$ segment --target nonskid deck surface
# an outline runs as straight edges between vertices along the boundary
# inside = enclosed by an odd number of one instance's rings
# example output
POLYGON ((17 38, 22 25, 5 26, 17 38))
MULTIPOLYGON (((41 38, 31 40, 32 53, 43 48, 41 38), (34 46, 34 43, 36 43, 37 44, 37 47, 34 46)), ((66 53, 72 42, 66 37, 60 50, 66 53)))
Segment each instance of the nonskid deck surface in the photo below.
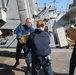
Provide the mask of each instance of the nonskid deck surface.
MULTIPOLYGON (((15 60, 15 50, 17 49, 13 48, 0 48, 0 66, 4 68, 2 69, 0 69, 0 75, 26 75, 26 65, 23 53, 23 51, 22 51, 20 59, 20 63, 17 67, 16 69, 12 69, 13 64, 14 66, 15 60)), ((72 49, 58 48, 52 48, 51 59, 52 57, 52 64, 53 70, 55 74, 56 75, 68 75, 69 71, 69 66, 72 50, 72 49)), ((41 68, 40 75, 44 75, 43 71, 41 68)), ((73 75, 76 75, 76 71, 75 69, 75 74, 73 75)), ((31 66, 30 69, 31 71, 31 66)))

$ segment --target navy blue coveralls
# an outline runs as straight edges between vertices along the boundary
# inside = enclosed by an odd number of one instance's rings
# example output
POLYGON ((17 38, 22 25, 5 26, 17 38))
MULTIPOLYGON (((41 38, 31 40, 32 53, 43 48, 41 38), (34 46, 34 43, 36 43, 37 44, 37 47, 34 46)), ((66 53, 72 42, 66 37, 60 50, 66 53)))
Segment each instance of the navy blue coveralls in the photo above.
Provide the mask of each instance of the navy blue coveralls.
POLYGON ((31 48, 32 58, 32 75, 39 75, 39 71, 40 71, 42 65, 43 71, 44 69, 44 74, 47 75, 53 75, 53 71, 51 66, 51 62, 52 62, 50 57, 51 49, 49 45, 50 43, 49 34, 47 32, 36 29, 35 28, 35 32, 32 33, 29 37, 27 41, 26 46, 29 48, 31 48))

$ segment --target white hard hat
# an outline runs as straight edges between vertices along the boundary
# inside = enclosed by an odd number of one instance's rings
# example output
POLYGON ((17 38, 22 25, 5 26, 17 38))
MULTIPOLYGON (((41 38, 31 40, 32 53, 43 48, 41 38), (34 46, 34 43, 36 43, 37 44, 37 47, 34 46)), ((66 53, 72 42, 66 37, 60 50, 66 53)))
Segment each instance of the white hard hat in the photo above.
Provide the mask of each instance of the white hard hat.
POLYGON ((0 31, 0 35, 2 35, 3 34, 1 30, 0 31))

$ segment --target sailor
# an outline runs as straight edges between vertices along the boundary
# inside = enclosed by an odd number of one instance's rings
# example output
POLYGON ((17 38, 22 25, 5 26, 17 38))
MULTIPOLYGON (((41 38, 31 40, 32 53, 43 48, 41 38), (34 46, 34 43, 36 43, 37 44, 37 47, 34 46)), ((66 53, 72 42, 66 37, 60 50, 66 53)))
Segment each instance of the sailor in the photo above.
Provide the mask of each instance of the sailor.
POLYGON ((31 47, 32 59, 32 75, 39 75, 39 72, 41 67, 41 65, 44 71, 45 75, 53 75, 53 72, 51 64, 51 57, 50 56, 51 50, 50 45, 49 47, 50 41, 49 35, 45 30, 44 32, 45 26, 45 22, 43 20, 39 20, 38 22, 37 20, 37 26, 36 24, 37 28, 36 30, 35 28, 35 32, 31 33, 27 41, 26 46, 30 49, 31 47))
POLYGON ((19 60, 21 52, 22 48, 23 49, 25 58, 26 58, 27 70, 29 70, 29 68, 31 61, 31 56, 30 49, 29 51, 27 47, 26 49, 26 43, 21 39, 22 35, 23 35, 34 32, 34 28, 32 28, 32 20, 29 18, 27 18, 25 24, 24 25, 20 25, 18 28, 17 33, 17 39, 18 41, 16 49, 16 62, 13 67, 13 68, 17 68, 15 67, 19 65, 19 60))
MULTIPOLYGON (((74 75, 74 73, 76 65, 76 41, 75 43, 72 54, 70 61, 69 74, 70 75, 74 75)), ((76 23, 75 26, 76 28, 76 23)))

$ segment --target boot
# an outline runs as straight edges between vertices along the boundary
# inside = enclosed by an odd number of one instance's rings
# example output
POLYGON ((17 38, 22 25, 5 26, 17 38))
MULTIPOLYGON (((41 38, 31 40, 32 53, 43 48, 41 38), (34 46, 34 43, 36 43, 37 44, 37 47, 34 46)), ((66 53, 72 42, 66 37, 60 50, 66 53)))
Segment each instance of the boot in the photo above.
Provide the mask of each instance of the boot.
POLYGON ((30 73, 30 64, 27 64, 27 70, 26 75, 29 75, 30 73))
POLYGON ((13 67, 13 69, 17 67, 19 64, 19 62, 16 62, 13 67))

